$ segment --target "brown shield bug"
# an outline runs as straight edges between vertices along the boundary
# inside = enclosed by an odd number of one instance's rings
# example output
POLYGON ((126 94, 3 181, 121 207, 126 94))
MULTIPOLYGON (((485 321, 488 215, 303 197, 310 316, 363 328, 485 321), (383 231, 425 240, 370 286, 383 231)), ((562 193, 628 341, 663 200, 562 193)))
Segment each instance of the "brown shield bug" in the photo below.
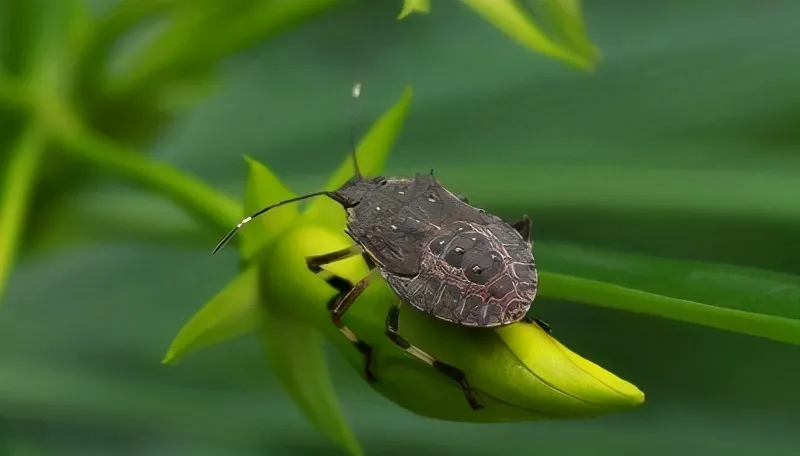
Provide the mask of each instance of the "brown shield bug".
MULTIPOLYGON (((469 204, 466 198, 455 194, 445 188, 430 174, 417 174, 414 178, 391 177, 364 177, 360 172, 353 147, 352 153, 355 175, 338 190, 312 193, 276 203, 247 217, 222 239, 213 252, 219 251, 245 223, 278 206, 316 196, 324 195, 340 203, 347 213, 347 233, 355 243, 346 249, 306 258, 308 269, 322 277, 339 292, 329 303, 333 322, 365 356, 365 376, 370 381, 376 380, 370 369, 372 349, 343 324, 342 317, 378 272, 401 301, 436 318, 467 327, 492 328, 520 321, 536 322, 549 332, 549 326, 539 320, 525 317, 537 293, 538 276, 532 251, 531 222, 527 216, 512 224, 469 204), (372 271, 355 285, 324 270, 322 266, 361 254, 372 271)), ((460 383, 473 410, 481 408, 462 370, 440 361, 406 341, 399 333, 399 301, 391 308, 386 320, 386 335, 396 346, 460 383)), ((358 98, 359 85, 352 92, 358 98)))

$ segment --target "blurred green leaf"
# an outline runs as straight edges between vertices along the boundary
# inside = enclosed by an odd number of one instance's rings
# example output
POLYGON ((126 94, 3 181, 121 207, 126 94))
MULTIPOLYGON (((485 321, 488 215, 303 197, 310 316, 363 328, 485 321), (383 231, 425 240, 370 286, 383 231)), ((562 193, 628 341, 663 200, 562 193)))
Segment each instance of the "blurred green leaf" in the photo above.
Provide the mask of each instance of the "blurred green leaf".
POLYGON ((133 94, 143 94, 156 91, 175 77, 183 77, 209 72, 222 60, 262 40, 275 36, 338 4, 346 4, 345 0, 312 0, 299 2, 292 0, 274 0, 270 1, 254 1, 234 3, 213 1, 201 7, 190 6, 181 9, 167 29, 133 57, 129 71, 119 77, 106 81, 103 93, 113 99, 126 98, 133 94))
MULTIPOLYGON (((249 174, 244 197, 244 211, 242 218, 268 206, 296 196, 293 192, 284 186, 275 174, 265 166, 252 158, 245 156, 245 160, 249 168, 249 174)), ((295 203, 290 203, 271 210, 255 219, 250 223, 243 226, 239 234, 242 238, 240 251, 243 258, 247 259, 269 243, 284 229, 293 222, 299 213, 295 203)))
MULTIPOLYGON (((586 50, 579 49, 575 51, 562 46, 546 36, 532 16, 525 8, 520 6, 520 0, 461 0, 465 4, 508 36, 529 49, 558 59, 586 70, 594 69, 595 64, 594 55, 587 54, 586 50)), ((571 24, 570 28, 576 30, 576 24, 583 24, 579 9, 563 10, 562 22, 567 22, 571 24)))
POLYGON ((16 256, 36 181, 38 170, 47 142, 47 136, 42 125, 33 119, 23 131, 21 136, 9 154, 8 161, 4 166, 0 190, 0 296, 2 296, 16 256))
MULTIPOLYGON (((357 146, 356 154, 360 171, 366 176, 372 176, 382 170, 390 152, 403 126, 410 107, 413 94, 412 88, 408 86, 397 102, 380 117, 376 120, 357 146)), ((339 204, 327 198, 319 198, 311 203, 304 215, 332 226, 344 226, 345 215, 339 204)), ((324 186, 325 190, 334 190, 340 187, 354 175, 354 167, 351 153, 347 157, 324 186)))
POLYGON ((314 328, 287 316, 274 309, 269 309, 264 312, 262 325, 257 334, 265 350, 270 367, 283 386, 313 426, 351 455, 358 456, 363 454, 360 444, 350 428, 341 410, 330 376, 324 351, 324 340, 319 332, 314 328))
POLYGON ((430 13, 430 0, 404 0, 403 7, 397 19, 403 19, 413 13, 430 13))
POLYGON ((540 296, 568 300, 688 322, 800 345, 800 277, 743 267, 650 257, 556 243, 542 243, 536 246, 536 255, 540 269, 540 296))
POLYGON ((261 320, 261 310, 259 302, 258 268, 254 266, 246 269, 242 272, 197 312, 184 326, 172 342, 162 362, 166 364, 174 364, 187 354, 212 345, 244 335, 258 328, 261 320))

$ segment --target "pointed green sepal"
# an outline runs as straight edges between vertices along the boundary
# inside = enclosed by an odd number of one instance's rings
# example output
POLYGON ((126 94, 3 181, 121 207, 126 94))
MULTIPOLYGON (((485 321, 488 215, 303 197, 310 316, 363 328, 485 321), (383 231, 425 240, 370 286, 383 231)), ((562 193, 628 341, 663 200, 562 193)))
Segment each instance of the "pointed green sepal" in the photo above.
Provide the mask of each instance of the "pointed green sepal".
POLYGON ((549 19, 555 26, 558 30, 563 40, 568 44, 573 47, 574 51, 590 60, 595 62, 601 59, 600 49, 591 40, 588 36, 585 23, 583 19, 583 12, 581 0, 550 0, 537 2, 545 11, 549 19))
POLYGON ((403 8, 398 16, 398 19, 401 20, 405 18, 413 13, 423 13, 425 14, 430 12, 430 0, 404 0, 403 8))
POLYGON ((362 456, 363 452, 357 439, 351 430, 342 412, 329 374, 323 349, 324 340, 320 333, 314 328, 274 310, 265 310, 258 336, 265 350, 270 367, 283 386, 312 425, 352 456, 362 456))
MULTIPOLYGON (((410 105, 413 94, 412 87, 407 87, 398 101, 377 120, 358 144, 356 153, 360 171, 366 176, 374 175, 382 171, 384 167, 391 149, 403 127, 410 105)), ((340 228, 344 226, 345 215, 339 204, 327 198, 320 198, 311 204, 304 215, 327 226, 340 228)), ((354 167, 349 153, 347 158, 341 163, 332 177, 323 187, 327 190, 335 190, 341 186, 354 175, 354 167)))
POLYGON ((531 50, 553 57, 587 71, 593 69, 595 65, 594 56, 566 48, 549 38, 531 14, 523 8, 517 0, 462 0, 462 2, 509 37, 531 50))
POLYGON ((191 319, 180 331, 171 344, 162 362, 166 364, 176 364, 181 358, 187 354, 212 345, 244 335, 258 328, 261 320, 261 309, 259 303, 258 268, 254 266, 243 271, 199 311, 191 319))
MULTIPOLYGON (((296 196, 292 191, 285 187, 278 177, 264 165, 252 158, 245 156, 244 158, 249 168, 249 176, 245 190, 244 203, 244 216, 248 216, 265 207, 296 196)), ((248 259, 273 239, 290 224, 299 215, 296 204, 290 203, 271 210, 255 219, 241 229, 241 254, 244 258, 248 259)))

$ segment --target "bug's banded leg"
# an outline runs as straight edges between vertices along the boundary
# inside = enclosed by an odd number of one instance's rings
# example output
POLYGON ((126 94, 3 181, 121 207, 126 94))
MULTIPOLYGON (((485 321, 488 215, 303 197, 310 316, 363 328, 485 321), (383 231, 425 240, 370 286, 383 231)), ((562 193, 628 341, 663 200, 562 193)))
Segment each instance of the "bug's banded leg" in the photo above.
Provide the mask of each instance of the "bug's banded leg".
POLYGON ((523 215, 520 219, 512 224, 512 227, 527 241, 531 241, 531 230, 532 232, 531 221, 527 215, 523 215))
MULTIPOLYGON (((370 369, 372 354, 372 347, 360 340, 353 331, 346 327, 341 321, 344 314, 366 287, 371 276, 372 270, 369 275, 354 285, 347 280, 322 268, 323 265, 335 262, 362 253, 358 246, 354 245, 345 249, 321 255, 306 258, 307 265, 310 270, 322 278, 338 292, 328 303, 327 307, 331 312, 332 321, 339 329, 365 357, 365 376, 368 381, 373 382, 377 380, 370 369)), ((372 265, 370 260, 368 264, 372 265)))
POLYGON ((549 334, 552 334, 552 330, 551 326, 547 323, 537 318, 528 316, 526 315, 522 321, 529 324, 536 324, 540 326, 543 330, 549 334))
POLYGON ((478 410, 484 407, 477 400, 474 395, 473 390, 467 380, 466 375, 463 371, 453 366, 440 361, 422 350, 412 345, 399 334, 399 303, 391 307, 386 319, 386 335, 392 342, 412 356, 425 363, 459 383, 472 410, 478 410))

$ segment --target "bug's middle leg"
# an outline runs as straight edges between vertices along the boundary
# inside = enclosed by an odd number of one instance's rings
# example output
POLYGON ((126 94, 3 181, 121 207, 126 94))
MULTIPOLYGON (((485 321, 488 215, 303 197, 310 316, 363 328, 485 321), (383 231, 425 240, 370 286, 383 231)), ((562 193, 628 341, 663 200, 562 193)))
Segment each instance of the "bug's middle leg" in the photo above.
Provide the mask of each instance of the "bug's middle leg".
POLYGON ((377 380, 370 368, 373 350, 371 346, 360 340, 353 331, 343 324, 342 318, 345 313, 367 286, 374 271, 374 265, 356 244, 347 248, 321 255, 306 257, 307 268, 322 278, 338 292, 328 303, 327 307, 331 312, 332 321, 337 327, 365 357, 365 377, 370 383, 377 380), (369 274, 356 285, 347 280, 322 268, 321 266, 351 257, 362 253, 371 269, 369 274))
POLYGON ((386 335, 392 342, 412 356, 425 363, 459 383, 470 406, 474 410, 478 410, 484 407, 477 400, 474 395, 472 387, 467 380, 466 375, 463 371, 449 364, 440 361, 424 351, 412 345, 404 338, 399 333, 399 303, 391 307, 386 319, 386 335))

